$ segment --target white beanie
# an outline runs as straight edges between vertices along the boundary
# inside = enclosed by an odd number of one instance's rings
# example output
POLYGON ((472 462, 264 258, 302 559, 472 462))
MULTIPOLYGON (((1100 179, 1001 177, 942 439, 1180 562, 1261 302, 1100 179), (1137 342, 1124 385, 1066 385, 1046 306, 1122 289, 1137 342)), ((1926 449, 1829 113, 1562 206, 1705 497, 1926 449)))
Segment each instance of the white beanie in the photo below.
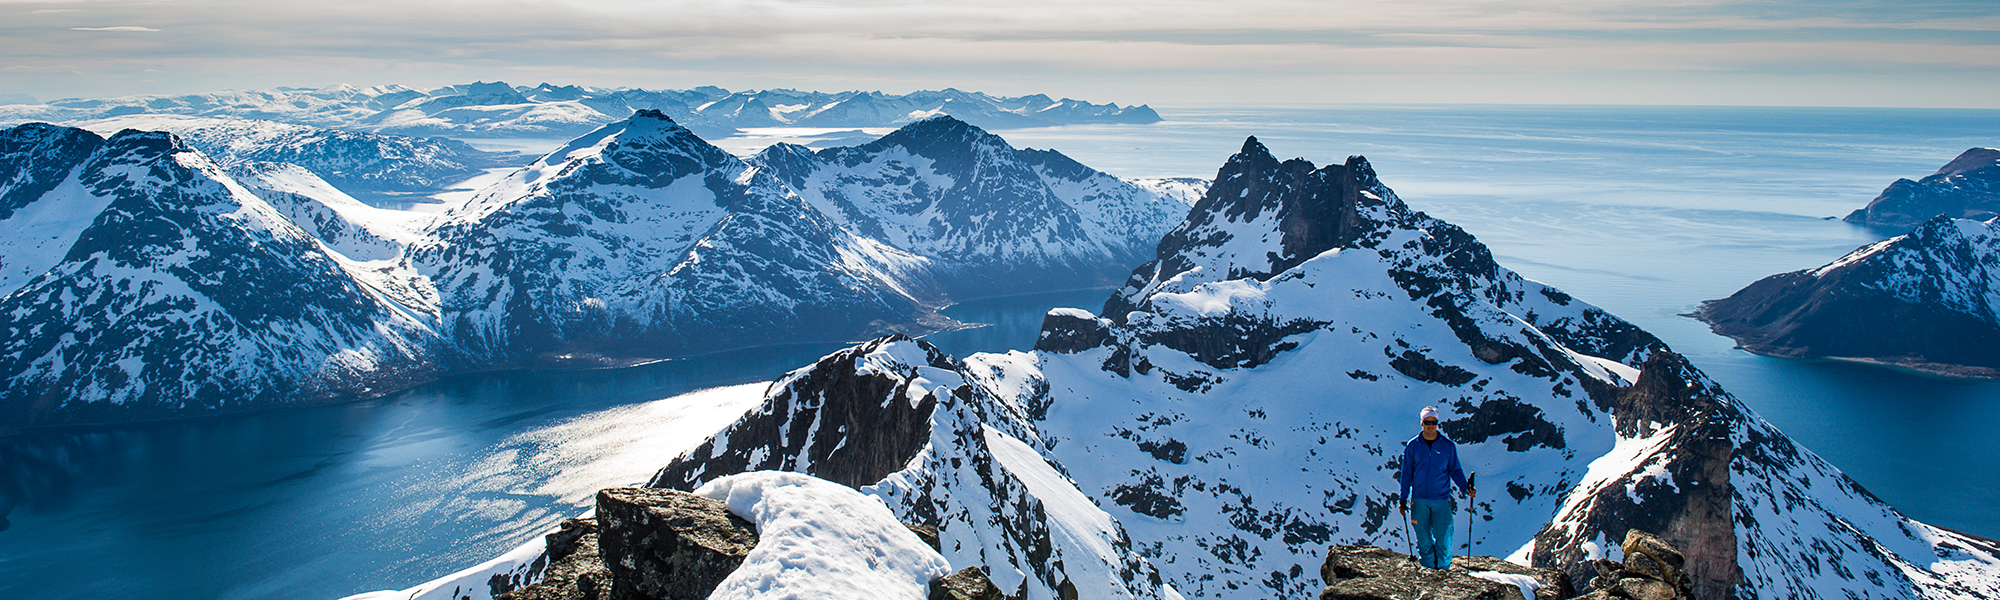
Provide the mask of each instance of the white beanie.
POLYGON ((1420 424, 1424 418, 1438 418, 1439 412, 1435 407, 1427 406, 1420 411, 1420 424))

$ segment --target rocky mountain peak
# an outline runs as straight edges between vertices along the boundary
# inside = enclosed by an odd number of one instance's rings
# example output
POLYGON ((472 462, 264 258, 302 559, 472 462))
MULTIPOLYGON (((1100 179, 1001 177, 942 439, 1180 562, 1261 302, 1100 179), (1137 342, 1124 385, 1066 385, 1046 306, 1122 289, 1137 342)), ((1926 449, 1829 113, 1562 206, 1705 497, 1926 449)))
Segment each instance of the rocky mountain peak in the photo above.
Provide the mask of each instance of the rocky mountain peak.
POLYGON ((1991 167, 2000 166, 2000 149, 1992 148, 1971 148, 1966 151, 1937 171, 1934 175, 1940 175, 1949 176, 1962 174, 1973 170, 1991 167))
POLYGON ((1219 170, 1211 188, 1190 210, 1185 221, 1160 239, 1155 260, 1135 270, 1126 287, 1108 300, 1102 315, 1118 322, 1161 283, 1186 276, 1202 282, 1248 278, 1262 281, 1334 248, 1372 247, 1394 227, 1416 227, 1417 217, 1379 179, 1365 157, 1351 155, 1344 164, 1317 167, 1300 157, 1280 162, 1252 135, 1219 170))
POLYGON ((873 142, 860 146, 865 151, 876 152, 889 147, 900 146, 915 154, 935 159, 964 154, 967 148, 978 146, 990 146, 1006 147, 1006 142, 997 136, 945 113, 911 123, 873 142))

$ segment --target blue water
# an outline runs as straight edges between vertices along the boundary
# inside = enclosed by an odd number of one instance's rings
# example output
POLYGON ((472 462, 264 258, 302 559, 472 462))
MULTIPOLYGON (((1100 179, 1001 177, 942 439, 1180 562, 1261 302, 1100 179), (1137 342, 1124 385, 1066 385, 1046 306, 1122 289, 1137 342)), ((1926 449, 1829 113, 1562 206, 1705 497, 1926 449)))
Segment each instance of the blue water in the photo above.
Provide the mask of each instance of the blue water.
MULTIPOLYGON (((1168 122, 1143 126, 1077 126, 998 132, 1016 145, 1055 149, 1118 176, 1208 176, 1252 134, 1282 157, 1304 156, 1321 165, 1362 153, 1410 205, 1461 225, 1492 247, 1502 264, 1617 313, 1660 336, 1766 418, 1913 518, 1992 537, 2000 532, 2000 435, 2000 383, 1945 380, 1861 365, 1773 359, 1743 353, 1682 313, 1768 274, 1820 265, 1866 242, 1895 234, 1823 219, 1857 209, 1895 178, 1925 176, 1968 147, 2000 145, 2000 111, 1831 109, 1566 107, 1340 107, 1262 110, 1162 109, 1168 122)), ((0 440, 0 506, 11 526, 0 533, 0 598, 332 598, 375 589, 407 587, 486 560, 583 509, 595 488, 639 481, 668 459, 631 452, 679 394, 715 386, 770 380, 837 347, 821 344, 754 349, 610 371, 501 373, 454 378, 373 402, 279 410, 239 417, 0 440)), ((955 355, 1030 347, 1046 307, 1100 307, 1104 290, 970 301, 947 312, 960 320, 996 324, 931 337, 955 355)))

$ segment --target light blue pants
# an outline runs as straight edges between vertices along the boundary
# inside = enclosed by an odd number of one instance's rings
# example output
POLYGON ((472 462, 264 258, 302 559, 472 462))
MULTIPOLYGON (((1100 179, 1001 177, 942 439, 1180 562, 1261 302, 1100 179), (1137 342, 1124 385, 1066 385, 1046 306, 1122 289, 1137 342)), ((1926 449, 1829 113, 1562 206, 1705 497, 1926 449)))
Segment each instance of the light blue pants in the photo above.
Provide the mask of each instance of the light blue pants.
POLYGON ((1422 566, 1435 569, 1448 569, 1451 563, 1452 525, 1455 511, 1450 499, 1411 499, 1410 504, 1410 516, 1415 539, 1417 558, 1422 566))

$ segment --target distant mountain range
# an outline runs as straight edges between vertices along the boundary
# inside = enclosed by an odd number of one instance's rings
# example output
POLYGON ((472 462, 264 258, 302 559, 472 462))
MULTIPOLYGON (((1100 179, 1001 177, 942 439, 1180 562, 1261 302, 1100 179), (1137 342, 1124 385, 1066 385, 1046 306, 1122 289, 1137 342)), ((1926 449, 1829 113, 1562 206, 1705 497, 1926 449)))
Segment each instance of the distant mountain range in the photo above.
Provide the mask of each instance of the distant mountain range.
POLYGON ((658 111, 700 135, 713 138, 756 127, 889 128, 945 114, 984 128, 1011 128, 1090 123, 1154 123, 1162 118, 1146 105, 1124 107, 1034 95, 1007 98, 950 89, 897 95, 857 91, 830 93, 787 90, 737 91, 708 86, 683 91, 541 85, 531 87, 485 82, 422 90, 393 85, 362 88, 340 85, 319 89, 285 89, 57 100, 37 105, 0 105, 0 123, 71 122, 137 115, 175 115, 272 121, 349 131, 414 136, 488 137, 573 137, 647 109, 658 111))
POLYGON ((1899 179, 1886 188, 1864 208, 1858 209, 1845 217, 1844 221, 1906 230, 1941 214, 1953 218, 1984 220, 2000 215, 2000 148, 1973 148, 1967 150, 1934 173, 1919 180, 1899 179))
MULTIPOLYGON (((1561 570, 1586 590, 1608 559, 1662 564, 1653 594, 1599 590, 1588 598, 1673 597, 1676 586, 1703 598, 1984 598, 2000 595, 2000 543, 1912 521, 1772 426, 1649 333, 1574 297, 1508 271, 1470 233, 1407 207, 1360 156, 1322 168, 1300 159, 1279 161, 1252 137, 1221 169, 1212 187, 1100 311, 1060 308, 1048 312, 1034 351, 952 358, 927 343, 890 336, 836 352, 773 382, 759 406, 663 467, 648 485, 687 491, 744 471, 796 471, 872 494, 912 530, 932 530, 950 571, 979 567, 1008 598, 1302 598, 1320 594, 1325 549, 1337 544, 1405 545, 1395 499, 1401 447, 1416 435, 1420 408, 1436 407, 1480 491, 1468 518, 1470 552, 1561 570), (1632 530, 1654 532, 1683 553, 1670 559, 1618 544, 1632 530)), ((407 591, 370 594, 369 598, 484 598, 543 579, 544 542, 533 540, 500 558, 407 591)), ((801 563, 793 581, 810 582, 834 569, 801 563)), ((800 537, 841 535, 823 528, 800 537)))
POLYGON ((749 162, 722 151, 656 110, 640 110, 523 166, 464 201, 432 214, 371 208, 344 190, 379 180, 422 186, 465 174, 464 148, 435 140, 343 132, 260 121, 148 116, 97 121, 97 127, 160 124, 188 135, 125 129, 108 138, 80 129, 34 123, 0 131, 0 288, 7 328, 0 340, 0 428, 211 413, 265 405, 364 396, 453 372, 527 365, 615 364, 766 343, 851 340, 894 332, 923 333, 952 325, 934 311, 952 301, 988 295, 1112 285, 1187 208, 1178 198, 1199 180, 1150 191, 1090 169, 1051 151, 1016 150, 997 137, 947 115, 917 121, 875 143, 816 154, 783 147, 749 162))

